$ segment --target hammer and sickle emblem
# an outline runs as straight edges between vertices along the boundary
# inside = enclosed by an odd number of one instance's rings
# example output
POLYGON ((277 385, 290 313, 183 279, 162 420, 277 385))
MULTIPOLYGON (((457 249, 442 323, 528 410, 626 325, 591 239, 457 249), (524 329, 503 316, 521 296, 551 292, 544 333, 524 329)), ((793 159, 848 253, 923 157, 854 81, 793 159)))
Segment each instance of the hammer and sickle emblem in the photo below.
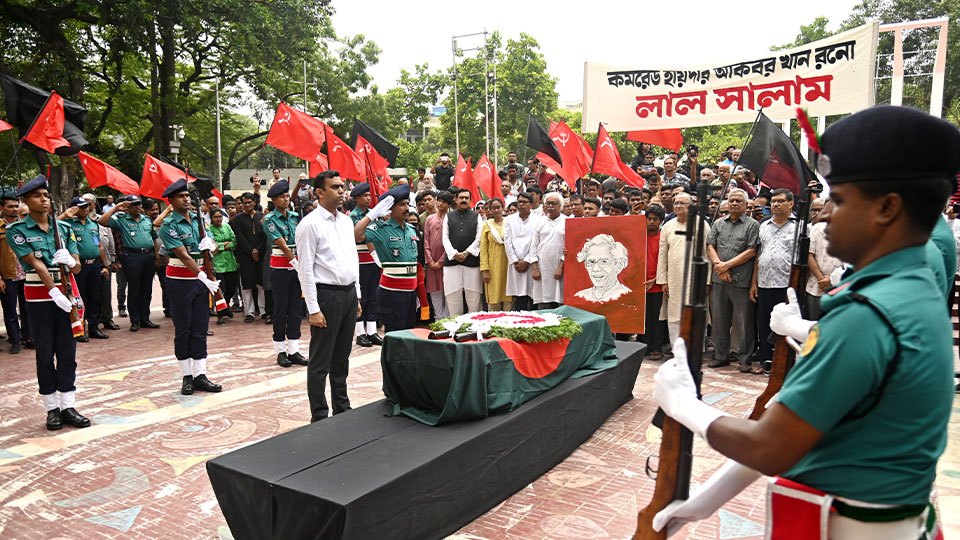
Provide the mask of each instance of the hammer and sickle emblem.
POLYGON ((290 117, 291 117, 290 112, 285 112, 282 118, 277 122, 278 124, 283 123, 288 123, 289 125, 290 117))
POLYGON ((151 163, 149 167, 149 171, 153 173, 157 173, 158 172, 158 168, 156 164, 155 163, 151 163))
POLYGON ((489 170, 490 168, 489 164, 487 163, 483 163, 482 162, 481 167, 489 170))
POLYGON ((562 133, 552 139, 561 143, 561 145, 565 147, 566 143, 569 139, 569 135, 566 133, 562 133))
POLYGON ((604 146, 610 146, 612 149, 613 147, 613 146, 610 140, 608 139, 601 144, 601 148, 604 146))

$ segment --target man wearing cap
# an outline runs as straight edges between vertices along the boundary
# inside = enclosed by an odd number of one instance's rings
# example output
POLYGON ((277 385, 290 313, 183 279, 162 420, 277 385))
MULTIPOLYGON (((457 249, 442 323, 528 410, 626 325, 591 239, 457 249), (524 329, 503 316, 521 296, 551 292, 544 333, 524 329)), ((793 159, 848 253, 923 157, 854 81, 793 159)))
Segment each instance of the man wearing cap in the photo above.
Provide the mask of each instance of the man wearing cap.
POLYGON ((71 325, 70 314, 74 306, 72 300, 67 298, 62 291, 62 280, 70 278, 60 275, 59 265, 63 265, 73 274, 80 272, 76 243, 70 226, 62 222, 58 223, 61 246, 57 245, 49 217, 51 203, 46 177, 38 176, 25 184, 17 193, 29 209, 28 217, 7 226, 8 243, 22 263, 26 274, 24 290, 33 333, 36 338, 36 361, 39 390, 47 412, 46 429, 59 430, 65 425, 81 428, 89 426, 91 422, 75 410, 76 346, 71 325))
MULTIPOLYGON (((357 320, 355 331, 357 345, 367 347, 384 344, 377 330, 379 284, 381 277, 381 269, 377 262, 377 253, 370 248, 368 242, 357 240, 356 245, 359 262, 359 277, 362 308, 357 320)), ((356 185, 350 192, 350 197, 354 199, 356 206, 349 214, 355 227, 368 213, 371 200, 370 187, 366 181, 356 185)))
POLYGON ((270 280, 273 291, 273 341, 274 351, 277 355, 277 364, 283 367, 289 367, 293 364, 308 365, 307 361, 299 351, 300 327, 302 316, 300 299, 301 289, 297 274, 298 260, 296 256, 295 233, 299 218, 298 214, 290 209, 289 182, 281 179, 270 188, 267 195, 273 201, 274 209, 264 217, 264 229, 271 247, 270 266, 270 280))
POLYGON ((160 328, 149 319, 154 267, 157 256, 157 249, 154 242, 156 235, 151 220, 143 214, 141 200, 137 195, 125 195, 118 204, 105 212, 99 219, 99 224, 109 227, 119 232, 122 246, 119 260, 127 279, 128 289, 128 311, 131 323, 130 331, 135 332, 141 328, 160 328))
POLYGON ((207 334, 209 323, 209 295, 219 290, 219 281, 209 279, 202 268, 203 251, 216 252, 216 242, 206 233, 201 241, 199 228, 202 224, 202 220, 197 213, 190 212, 190 201, 186 179, 179 179, 166 188, 162 196, 168 200, 174 211, 165 218, 158 234, 171 256, 166 269, 167 285, 172 300, 170 309, 175 331, 174 339, 175 355, 179 363, 182 377, 181 395, 191 395, 195 391, 220 392, 223 387, 210 381, 206 376, 207 334))
POLYGON ((318 203, 317 209, 308 214, 296 229, 296 244, 298 248, 298 274, 309 318, 311 332, 307 384, 312 423, 326 418, 330 411, 325 395, 326 379, 329 374, 333 415, 351 409, 346 384, 353 341, 353 331, 360 305, 359 298, 360 292, 357 252, 352 245, 354 234, 352 220, 336 209, 344 200, 344 185, 337 171, 329 170, 320 173, 313 182, 318 203))
POLYGON ((78 340, 86 343, 90 338, 103 339, 109 338, 99 328, 100 281, 103 274, 109 272, 104 248, 100 241, 99 223, 89 218, 90 203, 82 197, 76 197, 72 199, 70 208, 61 214, 58 218, 71 227, 76 241, 81 268, 76 277, 77 286, 85 307, 84 314, 86 325, 86 335, 78 340))
POLYGON ((379 287, 378 316, 383 323, 387 332, 411 328, 417 323, 417 277, 418 237, 416 229, 405 221, 405 217, 409 204, 409 186, 401 185, 384 193, 377 205, 354 225, 355 241, 366 242, 371 250, 375 249, 380 259, 383 269, 379 287), (379 217, 390 216, 386 221, 378 221, 379 217))
POLYGON ((665 412, 731 459, 689 499, 673 503, 655 517, 654 528, 673 532, 686 522, 705 518, 763 474, 779 476, 769 489, 775 494, 767 527, 792 533, 778 538, 821 538, 821 518, 830 538, 916 539, 937 537, 935 514, 929 500, 939 457, 945 448, 953 398, 952 327, 928 260, 925 245, 948 197, 955 189, 955 176, 960 168, 960 131, 943 120, 906 107, 874 107, 835 122, 823 133, 818 168, 830 183, 831 205, 820 214, 829 238, 828 253, 854 266, 822 299, 823 317, 818 321, 803 320, 792 289, 786 303, 775 306, 770 327, 778 333, 803 342, 802 350, 777 397, 758 421, 731 417, 698 400, 681 339, 674 343, 675 360, 665 362, 655 377, 655 397, 665 412), (912 157, 921 151, 932 158, 919 167, 912 157), (806 512, 794 510, 807 503, 806 512))

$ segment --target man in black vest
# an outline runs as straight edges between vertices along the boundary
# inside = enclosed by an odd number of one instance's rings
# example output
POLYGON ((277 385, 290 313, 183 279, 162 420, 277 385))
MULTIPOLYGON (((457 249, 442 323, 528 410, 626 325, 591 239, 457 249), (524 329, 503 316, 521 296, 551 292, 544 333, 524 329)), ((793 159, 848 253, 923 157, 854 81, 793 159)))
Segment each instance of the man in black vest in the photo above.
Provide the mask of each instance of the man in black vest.
POLYGON ((443 243, 447 258, 444 264, 443 275, 444 292, 451 318, 464 313, 464 295, 469 312, 480 311, 482 286, 481 274, 479 270, 480 239, 483 223, 478 214, 471 209, 471 194, 467 189, 461 189, 456 196, 457 209, 448 212, 443 225, 443 243))

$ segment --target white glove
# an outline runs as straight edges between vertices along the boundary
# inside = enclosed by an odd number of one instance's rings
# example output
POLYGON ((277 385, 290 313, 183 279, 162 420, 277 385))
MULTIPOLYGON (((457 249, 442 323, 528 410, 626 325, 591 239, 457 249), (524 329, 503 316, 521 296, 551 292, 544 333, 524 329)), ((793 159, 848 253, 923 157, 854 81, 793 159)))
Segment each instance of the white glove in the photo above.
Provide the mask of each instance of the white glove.
POLYGON ((292 268, 297 272, 299 272, 299 262, 297 257, 295 257, 289 261, 292 268))
POLYGON ((211 254, 217 251, 217 244, 210 236, 206 236, 202 239, 201 239, 198 245, 199 250, 204 251, 210 251, 211 254))
POLYGON ((211 294, 215 294, 219 288, 220 280, 212 280, 208 278, 205 272, 201 270, 201 271, 198 275, 198 279, 206 286, 211 294))
POLYGON ((66 248, 61 248, 56 251, 51 261, 55 264, 62 264, 70 268, 77 265, 78 263, 66 248))
POLYGON ((845 270, 846 269, 842 266, 834 270, 830 275, 830 280, 832 285, 835 286, 839 284, 842 280, 842 276, 845 270))
POLYGON ((710 424, 725 413, 700 401, 697 396, 696 387, 688 366, 686 349, 683 338, 678 338, 674 343, 673 348, 674 358, 661 365, 654 378, 655 385, 654 396, 660 406, 666 414, 706 440, 706 433, 710 424))
POLYGON ((68 313, 72 311, 73 305, 71 301, 65 296, 59 288, 54 287, 48 290, 48 294, 59 308, 68 313))
POLYGON ((729 460, 696 491, 686 500, 680 500, 672 502, 654 517, 652 525, 654 530, 659 532, 666 526, 667 537, 671 536, 682 528, 688 522, 697 521, 707 518, 715 512, 729 500, 745 489, 762 475, 758 472, 732 460, 729 460))
POLYGON ((807 339, 810 329, 817 321, 803 319, 800 310, 795 289, 791 287, 787 291, 787 303, 780 303, 775 306, 771 312, 770 325, 770 329, 774 332, 779 335, 790 337, 802 343, 807 339))
POLYGON ((370 210, 367 216, 373 221, 387 215, 393 207, 394 199, 392 195, 382 198, 374 208, 370 210))

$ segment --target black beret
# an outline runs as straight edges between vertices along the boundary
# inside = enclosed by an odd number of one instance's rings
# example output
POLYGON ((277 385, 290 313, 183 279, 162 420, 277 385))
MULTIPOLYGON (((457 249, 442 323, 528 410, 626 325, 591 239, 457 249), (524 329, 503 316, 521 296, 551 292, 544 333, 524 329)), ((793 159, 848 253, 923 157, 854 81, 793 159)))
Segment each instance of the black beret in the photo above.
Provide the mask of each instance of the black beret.
POLYGON ((269 190, 267 194, 268 198, 273 198, 281 195, 289 191, 289 182, 286 180, 277 180, 269 190))
POLYGON ((942 178, 954 181, 960 166, 960 131, 949 123, 922 111, 902 106, 876 106, 846 117, 834 123, 823 133, 820 143, 822 153, 818 161, 818 170, 833 184, 866 181, 942 178))
POLYGON ((162 197, 166 198, 171 196, 177 193, 188 191, 188 186, 185 178, 181 178, 171 184, 166 188, 162 194, 162 197))
POLYGON ((401 185, 387 191, 380 196, 380 200, 381 199, 391 195, 394 199, 394 206, 402 201, 408 201, 409 199, 410 189, 409 185, 401 185))
POLYGON ((16 197, 22 197, 34 190, 41 188, 48 188, 47 178, 43 175, 38 175, 38 176, 27 182, 16 192, 16 197))
POLYGON ((351 190, 350 195, 351 198, 355 198, 366 193, 370 192, 370 186, 368 182, 363 182, 358 184, 351 190))

